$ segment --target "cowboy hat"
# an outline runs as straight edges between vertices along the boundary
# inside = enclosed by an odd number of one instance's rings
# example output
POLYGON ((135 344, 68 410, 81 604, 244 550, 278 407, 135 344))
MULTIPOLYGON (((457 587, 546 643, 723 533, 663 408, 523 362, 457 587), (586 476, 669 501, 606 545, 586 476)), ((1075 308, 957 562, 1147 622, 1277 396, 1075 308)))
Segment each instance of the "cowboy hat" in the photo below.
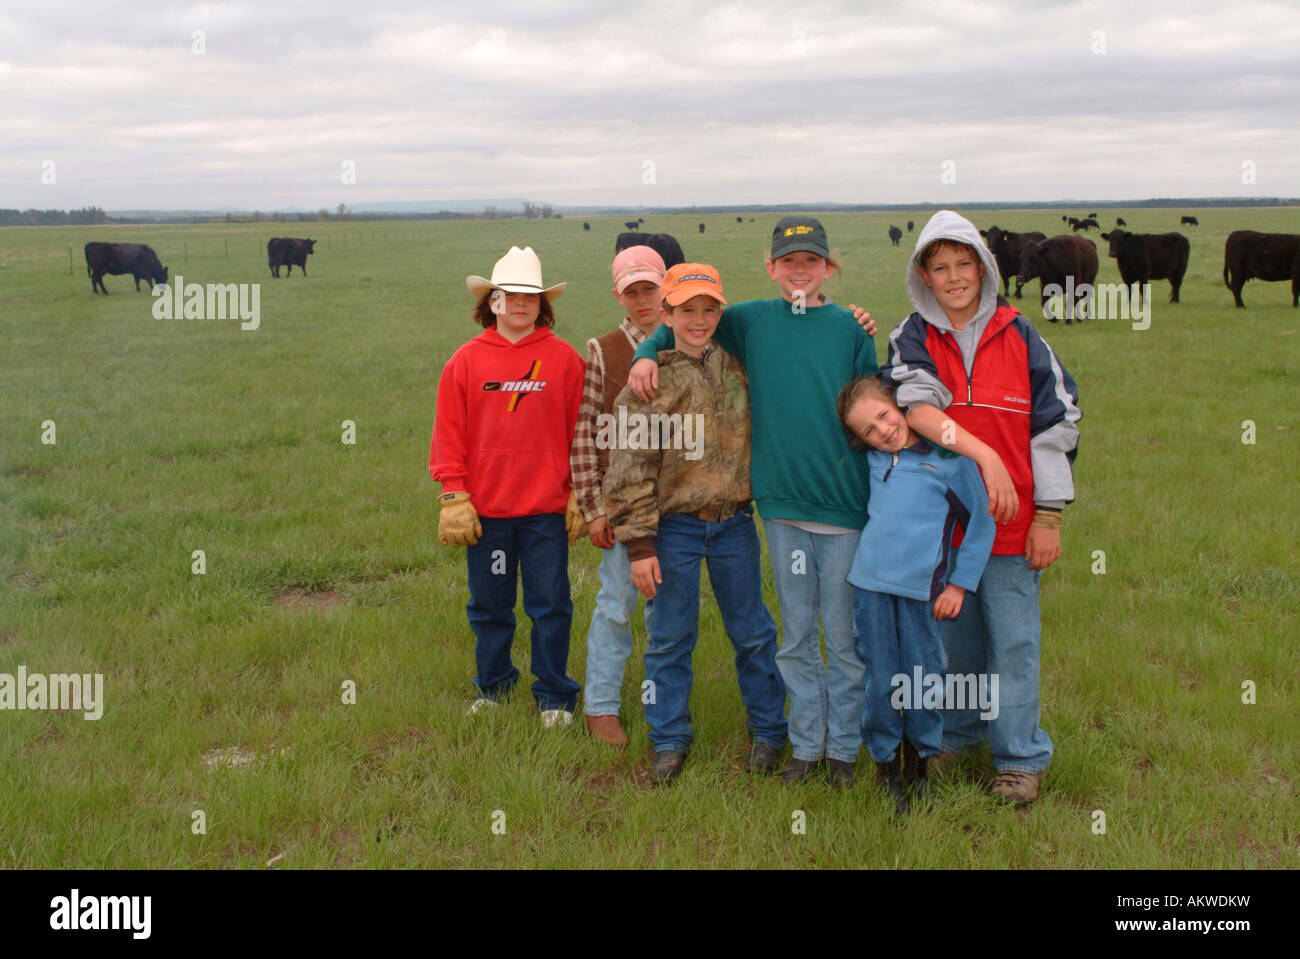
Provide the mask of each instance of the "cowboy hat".
POLYGON ((530 246, 523 249, 512 247, 508 253, 496 262, 490 280, 478 275, 471 275, 466 278, 467 288, 477 300, 494 288, 508 292, 541 294, 551 301, 561 295, 567 284, 563 282, 547 288, 542 287, 540 260, 530 246))

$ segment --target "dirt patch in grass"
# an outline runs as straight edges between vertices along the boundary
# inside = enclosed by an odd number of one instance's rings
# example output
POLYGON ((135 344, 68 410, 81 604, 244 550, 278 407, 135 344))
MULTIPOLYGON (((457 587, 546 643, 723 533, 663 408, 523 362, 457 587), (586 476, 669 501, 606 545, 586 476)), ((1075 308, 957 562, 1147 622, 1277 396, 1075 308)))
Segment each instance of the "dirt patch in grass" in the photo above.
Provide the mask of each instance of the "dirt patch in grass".
POLYGON ((12 632, 0 633, 0 647, 5 646, 11 646, 15 644, 17 638, 17 634, 12 632))
POLYGON ((343 604, 345 601, 341 595, 333 591, 310 591, 299 589, 289 589, 277 595, 273 601, 276 606, 283 608, 302 608, 329 609, 343 604))

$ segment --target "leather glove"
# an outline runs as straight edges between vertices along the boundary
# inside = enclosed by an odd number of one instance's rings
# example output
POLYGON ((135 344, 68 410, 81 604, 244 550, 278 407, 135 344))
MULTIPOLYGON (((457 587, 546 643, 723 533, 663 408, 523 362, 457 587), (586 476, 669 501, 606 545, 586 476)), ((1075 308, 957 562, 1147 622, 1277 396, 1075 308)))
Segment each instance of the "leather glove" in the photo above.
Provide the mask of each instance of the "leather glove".
POLYGON ((441 508, 438 527, 440 541, 443 545, 454 546, 469 546, 477 544, 482 534, 482 528, 476 511, 470 501, 470 493, 463 491, 443 493, 439 498, 441 508))
POLYGON ((565 513, 565 527, 568 534, 568 541, 570 546, 575 545, 587 532, 587 525, 576 500, 576 493, 571 490, 565 513))

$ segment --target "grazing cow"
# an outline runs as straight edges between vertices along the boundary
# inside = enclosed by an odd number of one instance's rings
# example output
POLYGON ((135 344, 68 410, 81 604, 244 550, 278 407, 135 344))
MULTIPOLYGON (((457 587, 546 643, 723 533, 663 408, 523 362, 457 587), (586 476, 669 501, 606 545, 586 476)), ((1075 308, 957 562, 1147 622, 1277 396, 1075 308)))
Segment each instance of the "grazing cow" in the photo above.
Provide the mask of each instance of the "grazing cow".
POLYGON ((1081 227, 1082 220, 1074 217, 1070 217, 1067 221, 1071 227, 1073 232, 1077 232, 1081 227))
POLYGON ((1116 225, 1119 226, 1126 227, 1127 225, 1126 221, 1122 218, 1117 217, 1116 221, 1116 225))
POLYGON ((1046 235, 1040 232, 1015 233, 993 226, 986 230, 981 230, 989 250, 993 253, 1004 284, 1004 297, 1010 297, 1010 276, 1017 275, 1016 298, 1021 298, 1024 279, 1017 274, 1021 259, 1021 255, 1025 247, 1046 239, 1046 235))
POLYGON ((640 217, 638 220, 638 224, 644 224, 645 222, 644 218, 640 217))
POLYGON ((1090 228, 1096 228, 1100 229, 1100 223, 1094 218, 1090 217, 1080 221, 1079 225, 1081 229, 1086 230, 1090 228))
POLYGON ((1139 285, 1133 295, 1134 301, 1140 303, 1141 287, 1153 279, 1169 279, 1171 283, 1171 303, 1179 302, 1179 291, 1189 262, 1190 244, 1186 237, 1178 233, 1154 234, 1134 234, 1117 229, 1100 236, 1109 243, 1109 256, 1116 259, 1123 283, 1127 286, 1139 285))
POLYGON ((1272 234, 1240 229, 1229 234, 1225 245, 1224 282, 1233 293, 1236 307, 1244 308, 1241 292, 1245 282, 1253 278, 1269 281, 1282 281, 1290 279, 1294 307, 1300 306, 1300 234, 1272 234))
POLYGON ((626 221, 624 224, 628 231, 635 231, 639 229, 640 223, 639 221, 626 221))
MULTIPOLYGON (((1067 325, 1076 314, 1077 300, 1086 296, 1091 301, 1090 293, 1098 271, 1098 260, 1095 244, 1090 240, 1067 234, 1062 234, 1025 246, 1017 270, 1018 282, 1024 283, 1035 277, 1040 278, 1040 292, 1044 314, 1049 297, 1045 291, 1048 286, 1055 285, 1063 289, 1073 288, 1073 302, 1066 302, 1067 325)), ((1057 322, 1057 316, 1051 316, 1051 322, 1057 322)))
POLYGON ((615 254, 631 246, 644 245, 649 246, 661 255, 666 269, 686 261, 685 256, 677 240, 670 234, 660 233, 624 232, 618 235, 615 246, 615 254))
POLYGON ((698 227, 699 233, 703 234, 705 231, 705 223, 699 223, 698 227))
POLYGON ((1062 214, 1061 218, 1062 222, 1067 222, 1067 216, 1062 214))
POLYGON ((1088 218, 1092 219, 1096 219, 1098 215, 1096 212, 1091 212, 1093 213, 1089 213, 1088 218))
POLYGON ((743 223, 743 217, 737 216, 736 218, 736 222, 741 223, 743 223))
POLYGON ((84 248, 88 274, 92 282, 92 293, 102 292, 109 295, 102 278, 105 273, 115 275, 130 274, 134 277, 136 290, 140 289, 140 279, 148 279, 151 290, 155 284, 166 284, 169 272, 161 263, 155 252, 147 245, 140 244, 101 242, 88 242, 84 248))
POLYGON ((903 234, 901 229, 891 224, 888 231, 889 238, 893 246, 899 246, 903 234))
POLYGON ((314 239, 276 237, 270 239, 267 245, 268 261, 273 277, 280 278, 279 270, 281 266, 288 266, 286 276, 291 276, 293 265, 299 266, 304 276, 306 275, 306 257, 314 252, 314 239))
POLYGON ((583 231, 590 231, 591 227, 589 222, 583 222, 583 231))
POLYGON ((1182 216, 1180 220, 1180 225, 1199 225, 1197 218, 1193 216, 1182 216))
POLYGON ((914 226, 914 221, 909 220, 907 223, 907 230, 910 234, 913 230, 914 226))

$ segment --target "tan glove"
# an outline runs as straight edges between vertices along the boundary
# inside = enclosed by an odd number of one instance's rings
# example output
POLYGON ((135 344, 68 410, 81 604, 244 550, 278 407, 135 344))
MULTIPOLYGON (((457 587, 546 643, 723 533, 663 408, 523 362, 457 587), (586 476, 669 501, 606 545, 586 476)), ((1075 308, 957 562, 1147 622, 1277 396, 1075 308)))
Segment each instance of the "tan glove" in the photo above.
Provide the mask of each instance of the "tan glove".
POLYGON ((565 527, 568 534, 569 546, 575 545, 587 532, 587 525, 576 500, 576 493, 571 490, 565 513, 565 527))
POLYGON ((441 508, 439 520, 439 538, 442 545, 455 546, 469 546, 477 544, 482 534, 482 528, 476 511, 470 501, 470 493, 463 491, 443 493, 439 498, 441 508))

